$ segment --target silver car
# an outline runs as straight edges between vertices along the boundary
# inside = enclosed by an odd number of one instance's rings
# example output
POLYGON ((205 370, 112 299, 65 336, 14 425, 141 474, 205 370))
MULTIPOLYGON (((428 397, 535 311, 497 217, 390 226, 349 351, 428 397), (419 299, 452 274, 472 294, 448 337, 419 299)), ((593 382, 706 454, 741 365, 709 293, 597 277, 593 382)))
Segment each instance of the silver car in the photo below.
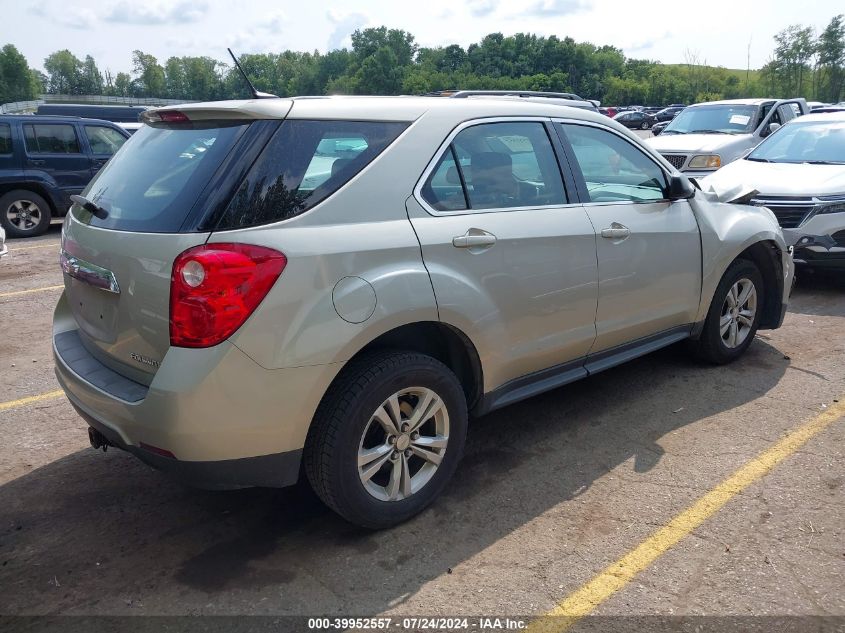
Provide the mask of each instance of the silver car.
POLYGON ((774 216, 766 209, 714 202, 624 128, 600 114, 549 104, 501 99, 398 98, 273 99, 197 104, 148 111, 141 127, 76 200, 63 226, 61 259, 66 287, 55 311, 53 338, 57 376, 70 401, 88 423, 93 447, 116 446, 193 484, 218 487, 291 485, 302 467, 320 498, 349 521, 374 529, 408 520, 434 500, 455 472, 465 444, 467 420, 684 339, 705 360, 723 364, 741 356, 759 328, 777 328, 784 317, 794 266, 774 216))
POLYGON ((810 111, 805 100, 799 98, 785 100, 763 99, 738 99, 701 103, 686 107, 655 137, 648 139, 647 143, 662 154, 671 164, 689 177, 705 177, 742 156, 785 123, 810 111))

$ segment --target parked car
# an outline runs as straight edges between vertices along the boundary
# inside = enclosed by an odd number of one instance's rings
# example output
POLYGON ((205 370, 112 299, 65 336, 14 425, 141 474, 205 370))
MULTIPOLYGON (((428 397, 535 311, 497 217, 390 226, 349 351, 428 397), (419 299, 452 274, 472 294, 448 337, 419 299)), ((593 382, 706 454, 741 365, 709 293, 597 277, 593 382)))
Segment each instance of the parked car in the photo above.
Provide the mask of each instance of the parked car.
POLYGON ((646 130, 652 127, 657 121, 654 116, 641 111, 627 111, 619 113, 612 119, 628 128, 646 130))
POLYGON ((766 139, 745 157, 736 161, 701 181, 702 187, 728 188, 739 185, 750 185, 759 192, 752 202, 769 208, 779 220, 787 245, 794 245, 796 262, 818 267, 845 269, 845 112, 824 114, 812 114, 792 120, 766 139))
POLYGON ((673 120, 685 107, 669 106, 671 107, 664 108, 654 113, 656 119, 660 122, 667 122, 673 120))
POLYGON ((70 196, 81 192, 92 178, 130 135, 118 125, 107 121, 69 117, 27 115, 0 115, 0 145, 5 151, 0 152, 0 226, 4 227, 9 237, 27 237, 42 234, 49 228, 51 218, 64 216, 71 203, 70 196))
POLYGON ((67 116, 98 119, 119 123, 138 123, 140 115, 147 110, 149 106, 110 105, 90 104, 69 104, 47 103, 37 106, 36 114, 40 115, 67 116))
POLYGON ((1 258, 8 254, 8 248, 5 243, 5 236, 6 238, 5 229, 0 225, 0 258, 1 258))
POLYGON ((702 103, 688 106, 656 137, 646 141, 659 152, 676 168, 692 177, 703 177, 740 157, 781 125, 793 119, 798 114, 805 114, 810 112, 805 100, 800 98, 783 100, 765 99, 742 99, 702 103))
POLYGON ((598 110, 603 114, 611 118, 615 116, 618 112, 616 108, 611 106, 606 107, 602 107, 598 110))
POLYGON ((652 126, 651 131, 654 136, 658 135, 668 126, 671 121, 672 120, 668 121, 658 122, 652 126))
POLYGON ((54 313, 53 343, 57 377, 69 400, 89 425, 92 446, 116 446, 192 483, 217 486, 282 486, 295 483, 301 467, 322 501, 353 523, 378 529, 406 520, 433 502, 452 476, 464 450, 467 420, 684 339, 706 361, 725 364, 743 355, 758 329, 777 328, 783 317, 793 274, 791 259, 775 218, 765 209, 713 202, 622 126, 597 113, 520 99, 440 99, 405 97, 259 99, 150 110, 143 126, 91 182, 64 221, 61 255, 65 287, 54 313))

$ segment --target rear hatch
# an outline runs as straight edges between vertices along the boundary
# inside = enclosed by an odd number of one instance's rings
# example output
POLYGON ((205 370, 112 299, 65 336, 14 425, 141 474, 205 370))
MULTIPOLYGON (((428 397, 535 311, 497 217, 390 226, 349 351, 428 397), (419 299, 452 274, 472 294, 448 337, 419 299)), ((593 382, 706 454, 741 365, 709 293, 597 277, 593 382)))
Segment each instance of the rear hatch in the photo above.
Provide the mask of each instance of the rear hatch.
MULTIPOLYGON (((82 197, 96 206, 73 204, 64 223, 61 255, 66 297, 78 327, 82 344, 100 362, 115 371, 142 384, 149 384, 170 346, 170 289, 173 261, 186 249, 205 243, 211 233, 209 218, 230 199, 232 192, 290 108, 290 100, 273 100, 274 109, 263 105, 256 112, 227 105, 221 110, 209 105, 181 109, 177 115, 163 115, 169 122, 158 120, 154 110, 151 114, 152 125, 144 125, 113 157, 83 192, 82 197), (98 206, 107 214, 92 212, 98 206)), ((158 113, 175 112, 165 108, 158 113)))

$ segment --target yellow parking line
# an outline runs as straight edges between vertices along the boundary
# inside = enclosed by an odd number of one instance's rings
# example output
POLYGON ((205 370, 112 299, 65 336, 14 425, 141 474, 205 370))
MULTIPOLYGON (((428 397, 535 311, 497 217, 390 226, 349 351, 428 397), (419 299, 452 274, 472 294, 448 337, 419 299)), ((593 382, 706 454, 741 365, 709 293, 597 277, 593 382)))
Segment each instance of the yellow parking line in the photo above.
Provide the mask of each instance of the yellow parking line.
POLYGON ((31 250, 37 249, 50 248, 50 247, 58 249, 60 245, 58 242, 46 244, 16 248, 9 248, 9 252, 13 253, 31 250))
POLYGON ((840 401, 787 435, 741 467, 726 479, 656 531, 644 541, 557 604, 552 610, 533 622, 527 629, 530 633, 553 632, 560 633, 567 630, 625 586, 637 575, 717 512, 735 496, 767 474, 774 467, 797 451, 809 440, 845 415, 845 397, 840 397, 840 401))
POLYGON ((4 293, 0 293, 0 298, 2 298, 21 295, 45 291, 61 289, 64 288, 64 285, 58 285, 52 286, 45 287, 26 290, 16 291, 4 293))
POLYGON ((49 392, 34 396, 27 397, 16 400, 0 403, 0 411, 22 406, 45 400, 56 398, 65 394, 62 390, 58 390, 49 392))

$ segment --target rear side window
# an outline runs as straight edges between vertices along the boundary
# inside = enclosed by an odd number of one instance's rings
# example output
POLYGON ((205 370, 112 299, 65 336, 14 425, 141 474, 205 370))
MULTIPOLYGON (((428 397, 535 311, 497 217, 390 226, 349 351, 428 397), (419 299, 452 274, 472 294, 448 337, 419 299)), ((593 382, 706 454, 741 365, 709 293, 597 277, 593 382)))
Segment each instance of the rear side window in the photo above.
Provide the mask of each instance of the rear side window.
POLYGON ((207 228, 231 229, 270 223, 288 219, 306 211, 328 197, 352 178, 383 151, 409 124, 401 122, 286 120, 280 126, 219 218, 211 218, 207 228))
POLYGON ((503 122, 477 125, 464 129, 457 135, 421 190, 422 197, 435 209, 447 211, 469 209, 478 210, 560 205, 567 203, 564 187, 553 149, 543 124, 538 122, 503 122))
POLYGON ((42 124, 30 125, 23 125, 26 149, 29 154, 74 154, 81 153, 74 126, 66 124, 42 124))
POLYGON ((10 127, 9 125, 0 123, 0 154, 9 154, 13 153, 12 147, 10 127))
POLYGON ((98 219, 77 205, 73 206, 75 216, 82 221, 100 227, 131 231, 168 233, 178 232, 202 192, 249 124, 241 122, 210 122, 167 126, 142 126, 109 161, 88 185, 83 195, 106 209, 109 217, 98 219))
POLYGON ((111 127, 86 125, 84 128, 93 154, 104 155, 112 155, 122 146, 127 138, 111 127))

